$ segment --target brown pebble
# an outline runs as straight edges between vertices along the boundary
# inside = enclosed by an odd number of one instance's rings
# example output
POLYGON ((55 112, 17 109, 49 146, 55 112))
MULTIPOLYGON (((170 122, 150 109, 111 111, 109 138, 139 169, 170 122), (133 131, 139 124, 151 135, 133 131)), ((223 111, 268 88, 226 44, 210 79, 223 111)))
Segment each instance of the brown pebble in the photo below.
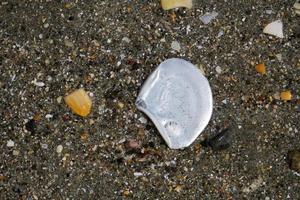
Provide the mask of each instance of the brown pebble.
POLYGON ((300 173, 300 150, 292 150, 288 152, 288 159, 289 165, 291 169, 296 171, 296 172, 300 173))
POLYGON ((135 149, 140 148, 141 144, 141 142, 134 139, 131 139, 127 141, 125 146, 127 147, 125 148, 131 149, 135 149))
POLYGON ((83 132, 80 134, 80 138, 82 142, 86 142, 88 138, 88 133, 87 132, 83 132))

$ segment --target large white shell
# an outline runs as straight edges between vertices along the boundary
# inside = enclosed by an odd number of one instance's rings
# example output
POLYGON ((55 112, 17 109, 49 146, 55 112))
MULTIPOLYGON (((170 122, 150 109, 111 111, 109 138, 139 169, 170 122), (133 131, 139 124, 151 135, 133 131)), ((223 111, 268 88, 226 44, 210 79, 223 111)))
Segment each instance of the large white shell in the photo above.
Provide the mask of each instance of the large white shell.
POLYGON ((152 73, 144 84, 138 96, 136 103, 137 108, 145 113, 151 119, 170 148, 175 149, 186 147, 190 145, 199 135, 204 130, 210 119, 212 114, 213 102, 211 89, 208 82, 199 69, 189 62, 182 59, 173 58, 165 61, 159 65, 153 73, 152 73))
POLYGON ((263 30, 264 33, 276 36, 277 37, 282 38, 284 37, 283 32, 283 25, 281 20, 277 20, 273 22, 268 24, 263 30))

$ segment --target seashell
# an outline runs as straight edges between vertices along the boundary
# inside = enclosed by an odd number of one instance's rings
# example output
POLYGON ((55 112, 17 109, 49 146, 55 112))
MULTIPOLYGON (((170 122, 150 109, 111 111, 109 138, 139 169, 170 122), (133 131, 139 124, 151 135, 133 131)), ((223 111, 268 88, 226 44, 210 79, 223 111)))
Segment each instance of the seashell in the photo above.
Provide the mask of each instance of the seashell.
POLYGON ((264 33, 276 36, 277 37, 281 38, 285 37, 283 35, 283 25, 281 20, 277 20, 273 22, 268 24, 263 30, 264 33))
POLYGON ((216 11, 212 11, 214 12, 204 14, 204 15, 200 17, 200 19, 204 24, 208 24, 218 16, 218 13, 216 11))
POLYGON ((161 0, 161 4, 163 9, 166 10, 170 10, 170 9, 182 7, 189 8, 189 9, 192 8, 193 5, 192 0, 161 0))
POLYGON ((137 98, 136 103, 137 108, 146 114, 153 122, 169 147, 173 149, 177 149, 189 146, 199 135, 204 129, 208 123, 212 115, 213 101, 211 89, 208 80, 204 77, 199 69, 189 62, 182 59, 173 58, 162 62, 148 78, 144 84, 137 98))
POLYGON ((92 102, 90 98, 87 94, 84 89, 79 89, 66 96, 64 99, 66 103, 71 109, 74 113, 83 117, 87 116, 90 112, 92 106, 92 102))

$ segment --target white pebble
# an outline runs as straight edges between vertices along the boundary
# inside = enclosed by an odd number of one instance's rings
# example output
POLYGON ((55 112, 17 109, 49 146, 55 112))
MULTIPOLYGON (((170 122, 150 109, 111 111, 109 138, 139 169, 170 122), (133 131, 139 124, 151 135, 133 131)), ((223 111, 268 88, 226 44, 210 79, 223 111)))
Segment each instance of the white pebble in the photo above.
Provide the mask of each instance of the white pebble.
POLYGON ((13 154, 14 156, 18 156, 20 152, 18 151, 20 150, 13 150, 13 154))
POLYGON ((10 140, 8 140, 7 143, 7 147, 14 147, 14 141, 10 140))
POLYGON ((44 23, 44 28, 48 28, 49 26, 49 24, 47 22, 45 25, 44 23))
POLYGON ((63 146, 62 145, 58 145, 56 149, 56 151, 59 155, 62 151, 63 149, 63 146))
POLYGON ((43 82, 37 81, 35 80, 31 82, 33 83, 33 84, 39 87, 44 87, 45 85, 45 83, 43 82))
POLYGON ((122 40, 123 41, 127 43, 130 43, 131 40, 127 37, 123 37, 122 40))
POLYGON ((53 118, 53 115, 49 114, 48 114, 44 117, 47 119, 49 119, 53 118))
POLYGON ((142 124, 146 124, 147 123, 147 119, 145 117, 141 117, 138 119, 142 124))
POLYGON ((181 47, 179 43, 180 42, 174 41, 171 43, 171 48, 174 50, 179 52, 181 49, 181 47))
POLYGON ((220 66, 217 66, 215 69, 218 74, 221 74, 222 72, 222 70, 220 66))
POLYGON ((60 96, 56 99, 59 104, 60 104, 62 100, 62 96, 60 96))
POLYGON ((141 172, 134 172, 134 176, 137 177, 139 177, 143 175, 141 172))

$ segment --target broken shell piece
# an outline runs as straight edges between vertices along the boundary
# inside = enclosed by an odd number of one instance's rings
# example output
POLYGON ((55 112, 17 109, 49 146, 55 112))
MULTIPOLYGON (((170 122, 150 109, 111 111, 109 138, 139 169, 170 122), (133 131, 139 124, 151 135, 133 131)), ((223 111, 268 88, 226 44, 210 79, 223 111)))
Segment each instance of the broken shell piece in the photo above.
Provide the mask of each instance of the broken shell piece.
POLYGON ((163 9, 166 10, 170 10, 170 9, 182 7, 189 8, 189 9, 192 8, 192 0, 161 0, 161 4, 163 9))
POLYGON ((204 15, 200 17, 200 19, 204 24, 208 24, 214 19, 218 16, 218 13, 214 11, 213 12, 204 14, 204 15))
POLYGON ((276 36, 277 37, 281 38, 285 37, 283 35, 283 25, 281 20, 277 20, 267 25, 263 30, 264 33, 276 36))
POLYGON ((67 105, 71 108, 73 112, 83 117, 87 116, 90 112, 92 104, 92 102, 90 98, 84 90, 85 89, 79 89, 66 96, 64 99, 67 105))
POLYGON ((295 9, 300 10, 300 2, 295 2, 294 7, 295 9))
POLYGON ((256 71, 261 74, 266 74, 266 69, 264 63, 259 63, 261 64, 256 65, 256 71))
POLYGON ((209 121, 212 113, 212 108, 213 102, 211 89, 208 80, 202 75, 201 71, 192 64, 182 59, 173 58, 167 60, 160 64, 152 74, 148 78, 144 84, 138 96, 136 103, 137 108, 147 114, 154 123, 158 130, 169 147, 173 149, 177 149, 189 146, 205 128, 209 121))

